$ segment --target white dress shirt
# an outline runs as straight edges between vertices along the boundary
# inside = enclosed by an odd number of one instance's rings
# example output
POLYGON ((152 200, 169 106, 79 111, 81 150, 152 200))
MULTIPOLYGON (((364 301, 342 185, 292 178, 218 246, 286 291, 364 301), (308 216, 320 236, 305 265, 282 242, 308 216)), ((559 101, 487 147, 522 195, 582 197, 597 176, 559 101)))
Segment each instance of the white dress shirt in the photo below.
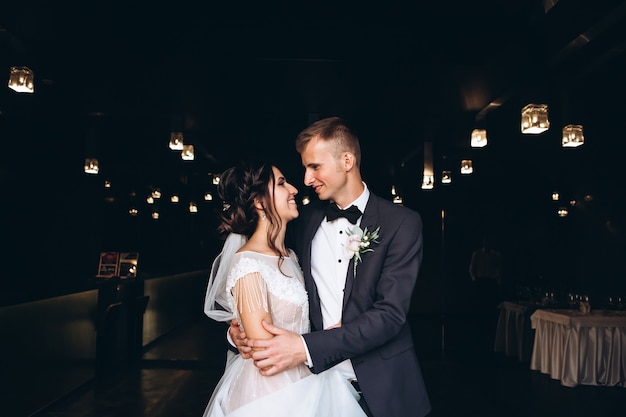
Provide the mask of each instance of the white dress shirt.
MULTIPOLYGON (((346 249, 346 243, 348 236, 347 231, 360 223, 361 216, 355 226, 346 219, 342 217, 332 221, 323 220, 312 241, 311 266, 311 272, 319 294, 324 328, 334 326, 341 322, 342 316, 343 298, 347 272, 351 256, 346 249)), ((350 360, 346 360, 333 367, 348 379, 356 379, 354 371, 350 360)), ((364 191, 356 200, 347 206, 339 208, 344 209, 354 205, 364 212, 370 193, 364 182, 364 191)), ((310 360, 307 347, 307 354, 310 360)))

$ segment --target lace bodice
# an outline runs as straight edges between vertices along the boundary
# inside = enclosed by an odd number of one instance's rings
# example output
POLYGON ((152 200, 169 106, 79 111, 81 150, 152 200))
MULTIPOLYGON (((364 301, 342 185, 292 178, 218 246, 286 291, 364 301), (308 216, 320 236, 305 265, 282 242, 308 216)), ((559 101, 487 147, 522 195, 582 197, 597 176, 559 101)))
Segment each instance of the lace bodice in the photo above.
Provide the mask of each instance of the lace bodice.
MULTIPOLYGON (((290 257, 285 257, 279 271, 277 256, 265 255, 255 252, 246 251, 234 254, 230 273, 227 280, 226 289, 231 310, 239 317, 236 300, 232 293, 233 288, 238 280, 247 274, 256 273, 260 274, 266 286, 267 295, 263 294, 262 299, 268 299, 274 325, 302 334, 310 330, 308 318, 308 300, 302 273, 294 253, 290 251, 290 257)), ((267 304, 263 308, 268 309, 267 304)))

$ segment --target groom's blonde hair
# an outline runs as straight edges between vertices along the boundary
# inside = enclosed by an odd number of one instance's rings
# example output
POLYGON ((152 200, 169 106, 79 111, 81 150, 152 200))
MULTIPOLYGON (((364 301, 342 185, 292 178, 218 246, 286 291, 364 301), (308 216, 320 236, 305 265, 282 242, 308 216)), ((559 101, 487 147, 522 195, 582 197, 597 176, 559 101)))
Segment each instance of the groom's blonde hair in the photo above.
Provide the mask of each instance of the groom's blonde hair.
POLYGON ((302 153, 310 141, 314 138, 318 138, 328 143, 330 143, 335 151, 334 156, 338 159, 343 152, 349 152, 353 154, 355 158, 356 166, 360 168, 361 156, 360 144, 358 138, 348 127, 340 117, 329 117, 315 122, 305 129, 297 136, 295 144, 298 153, 302 153))

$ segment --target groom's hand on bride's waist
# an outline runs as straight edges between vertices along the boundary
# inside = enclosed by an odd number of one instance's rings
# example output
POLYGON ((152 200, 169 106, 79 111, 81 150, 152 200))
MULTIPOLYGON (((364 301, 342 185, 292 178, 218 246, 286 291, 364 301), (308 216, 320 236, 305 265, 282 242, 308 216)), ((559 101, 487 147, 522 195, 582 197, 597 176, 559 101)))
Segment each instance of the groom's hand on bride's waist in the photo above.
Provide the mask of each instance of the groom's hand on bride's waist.
POLYGON ((263 321, 264 328, 275 336, 270 339, 260 339, 256 340, 248 339, 248 347, 254 350, 251 355, 257 368, 259 368, 261 374, 265 376, 271 376, 304 363, 307 361, 307 357, 302 338, 299 334, 285 330, 263 321))
POLYGON ((239 352, 241 356, 245 359, 250 359, 251 355, 250 354, 252 350, 247 344, 248 341, 245 333, 240 329, 239 324, 237 319, 232 319, 230 323, 229 331, 228 332, 231 340, 239 352))

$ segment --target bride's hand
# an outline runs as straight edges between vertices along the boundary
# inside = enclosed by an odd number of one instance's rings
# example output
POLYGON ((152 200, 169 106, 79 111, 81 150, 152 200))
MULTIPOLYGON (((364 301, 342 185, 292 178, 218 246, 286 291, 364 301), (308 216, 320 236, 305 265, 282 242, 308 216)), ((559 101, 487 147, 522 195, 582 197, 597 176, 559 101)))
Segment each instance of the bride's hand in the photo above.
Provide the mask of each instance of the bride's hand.
POLYGON ((341 327, 341 321, 339 321, 339 322, 326 328, 325 330, 327 330, 341 327))
POLYGON ((245 332, 241 331, 239 324, 237 319, 232 319, 230 323, 229 332, 232 340, 239 352, 243 359, 251 359, 251 348, 247 345, 248 341, 245 332))

